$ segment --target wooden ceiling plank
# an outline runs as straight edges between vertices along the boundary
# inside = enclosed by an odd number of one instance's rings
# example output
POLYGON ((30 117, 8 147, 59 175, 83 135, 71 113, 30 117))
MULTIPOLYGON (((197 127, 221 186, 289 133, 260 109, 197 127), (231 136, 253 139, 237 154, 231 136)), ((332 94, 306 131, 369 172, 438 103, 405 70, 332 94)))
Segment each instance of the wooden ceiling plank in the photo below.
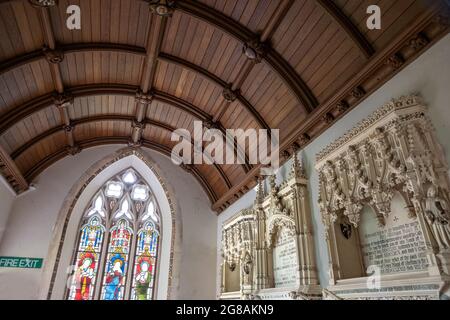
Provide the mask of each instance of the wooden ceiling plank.
POLYGON ((358 47, 365 56, 366 58, 370 58, 375 52, 375 50, 370 43, 366 38, 360 31, 356 25, 350 20, 336 4, 333 0, 316 0, 317 3, 340 25, 342 29, 348 36, 358 47))
MULTIPOLYGON (((216 10, 196 1, 188 0, 181 0, 176 2, 176 8, 187 14, 201 19, 229 34, 244 44, 256 39, 259 40, 257 35, 231 18, 216 10)), ((303 81, 293 68, 285 61, 283 57, 269 46, 267 46, 267 51, 263 58, 285 82, 291 89, 304 107, 309 111, 313 110, 318 104, 316 99, 303 81)))

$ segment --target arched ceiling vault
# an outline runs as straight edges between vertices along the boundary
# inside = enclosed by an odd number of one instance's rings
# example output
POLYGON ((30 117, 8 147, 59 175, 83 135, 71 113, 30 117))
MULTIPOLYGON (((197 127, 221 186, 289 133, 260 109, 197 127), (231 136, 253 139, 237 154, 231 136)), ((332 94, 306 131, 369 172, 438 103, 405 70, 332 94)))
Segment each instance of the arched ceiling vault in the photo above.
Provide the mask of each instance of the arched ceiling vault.
MULTIPOLYGON (((383 14, 383 29, 370 31, 365 27, 366 9, 364 0, 276 0, 270 1, 224 0, 176 0, 166 8, 170 15, 158 16, 148 1, 136 0, 79 0, 82 14, 82 30, 69 31, 65 27, 65 8, 70 4, 68 0, 58 0, 56 5, 43 6, 43 1, 15 0, 0 3, 0 154, 0 170, 14 190, 20 194, 45 169, 60 159, 90 147, 107 144, 129 144, 135 147, 148 147, 170 156, 172 144, 168 138, 175 128, 191 129, 192 121, 201 120, 209 127, 217 128, 223 132, 228 128, 280 129, 280 153, 284 162, 297 149, 305 146, 333 123, 448 32, 448 7, 445 1, 435 1, 432 5, 421 0, 379 3, 383 14)), ((260 166, 249 164, 247 156, 244 165, 191 165, 182 167, 195 176, 209 197, 215 211, 222 211, 255 185, 260 166)))

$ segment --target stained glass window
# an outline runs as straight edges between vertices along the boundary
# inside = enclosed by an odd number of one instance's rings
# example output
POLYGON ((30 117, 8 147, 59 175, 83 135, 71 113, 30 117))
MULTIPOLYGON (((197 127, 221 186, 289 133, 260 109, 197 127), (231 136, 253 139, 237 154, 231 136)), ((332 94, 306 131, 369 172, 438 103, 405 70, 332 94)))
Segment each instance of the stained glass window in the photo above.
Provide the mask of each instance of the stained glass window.
MULTIPOLYGON (((141 226, 137 234, 137 241, 133 277, 133 283, 131 295, 131 299, 136 300, 151 300, 154 284, 154 277, 156 269, 156 264, 159 236, 159 232, 147 209, 147 214, 143 215, 141 226)), ((148 208, 153 211, 153 204, 151 203, 148 208)))
POLYGON ((73 300, 89 300, 93 299, 112 300, 124 300, 128 299, 143 300, 152 300, 154 291, 160 236, 160 221, 157 203, 150 188, 140 175, 132 169, 128 169, 109 180, 105 184, 92 199, 82 219, 74 260, 73 273, 69 281, 70 287, 66 298, 73 300))
POLYGON ((74 274, 72 278, 69 295, 69 299, 74 300, 88 300, 92 299, 98 270, 99 261, 105 230, 103 218, 104 217, 103 202, 102 196, 98 195, 94 203, 94 207, 87 212, 87 219, 81 227, 74 268, 74 274))

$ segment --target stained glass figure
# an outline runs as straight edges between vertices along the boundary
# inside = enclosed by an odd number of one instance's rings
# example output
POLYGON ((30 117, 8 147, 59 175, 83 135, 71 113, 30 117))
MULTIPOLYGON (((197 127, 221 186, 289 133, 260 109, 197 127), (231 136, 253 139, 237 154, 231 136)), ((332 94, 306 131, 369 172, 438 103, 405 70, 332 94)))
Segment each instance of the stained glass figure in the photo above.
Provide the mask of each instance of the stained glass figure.
POLYGON ((105 300, 122 300, 124 296, 124 287, 125 283, 128 258, 132 233, 132 231, 127 220, 121 218, 114 227, 111 228, 110 243, 109 245, 104 278, 103 290, 103 294, 102 298, 105 300))
POLYGON ((156 260, 158 249, 158 245, 159 233, 156 229, 154 224, 150 221, 149 221, 144 224, 142 229, 138 232, 135 260, 132 295, 132 299, 141 300, 151 300, 153 291, 156 260))
POLYGON ((90 218, 86 224, 82 226, 80 234, 79 244, 77 252, 77 258, 75 266, 75 272, 72 279, 72 283, 70 288, 69 299, 76 300, 88 300, 92 298, 98 266, 98 258, 100 254, 105 230, 104 226, 101 223, 101 219, 95 215, 90 218))

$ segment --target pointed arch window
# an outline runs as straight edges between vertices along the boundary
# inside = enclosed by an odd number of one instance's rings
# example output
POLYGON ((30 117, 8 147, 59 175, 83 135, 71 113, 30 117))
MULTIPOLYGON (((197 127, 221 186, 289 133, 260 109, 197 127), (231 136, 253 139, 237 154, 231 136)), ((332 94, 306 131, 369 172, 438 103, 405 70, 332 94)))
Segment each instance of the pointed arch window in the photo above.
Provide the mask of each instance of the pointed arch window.
POLYGON ((74 256, 74 272, 71 278, 67 298, 71 300, 89 300, 93 299, 112 300, 123 300, 127 299, 144 300, 152 300, 154 293, 157 261, 159 252, 160 234, 160 216, 156 200, 148 184, 136 171, 130 168, 109 179, 94 196, 84 214, 81 222, 78 240, 74 256))

